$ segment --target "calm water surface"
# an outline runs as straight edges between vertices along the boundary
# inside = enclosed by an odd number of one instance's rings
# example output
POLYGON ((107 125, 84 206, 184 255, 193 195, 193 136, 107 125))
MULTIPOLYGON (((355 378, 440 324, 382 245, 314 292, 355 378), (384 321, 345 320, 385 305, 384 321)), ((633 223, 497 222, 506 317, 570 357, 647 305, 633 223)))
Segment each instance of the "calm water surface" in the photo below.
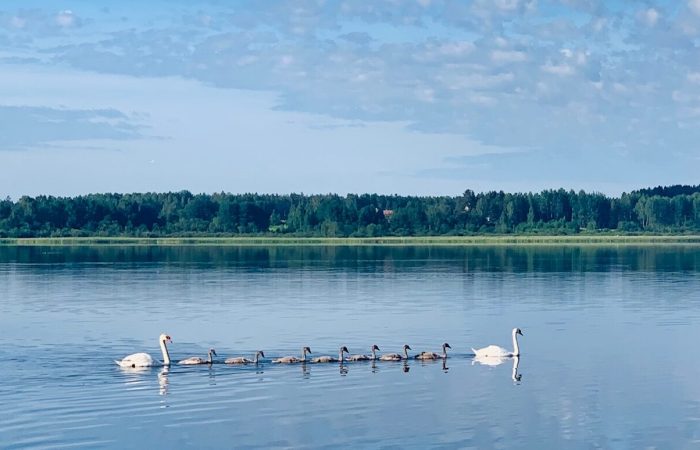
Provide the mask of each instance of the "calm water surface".
POLYGON ((297 448, 308 447, 423 448, 700 448, 700 247, 649 247, 523 247, 411 248, 391 247, 165 248, 111 247, 93 248, 0 247, 0 448, 297 448), (162 332, 172 335, 171 357, 203 356, 213 346, 222 358, 264 350, 268 358, 298 353, 302 345, 310 346, 315 355, 336 354, 339 345, 347 345, 353 353, 367 353, 372 344, 394 353, 406 342, 415 350, 438 350, 446 340, 454 349, 446 363, 360 363, 278 366, 266 362, 256 367, 205 366, 122 370, 112 360, 142 350, 160 358, 157 337, 162 332), (510 347, 510 330, 517 325, 524 331, 516 375, 512 360, 493 367, 475 364, 469 348, 495 344, 510 347))

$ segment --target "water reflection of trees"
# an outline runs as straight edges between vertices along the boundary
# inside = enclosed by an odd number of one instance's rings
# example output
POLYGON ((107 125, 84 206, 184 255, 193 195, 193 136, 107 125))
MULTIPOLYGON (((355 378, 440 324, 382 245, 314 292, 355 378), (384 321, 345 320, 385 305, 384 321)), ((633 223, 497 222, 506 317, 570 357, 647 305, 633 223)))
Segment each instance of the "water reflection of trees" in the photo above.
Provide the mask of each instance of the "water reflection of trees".
POLYGON ((311 269, 345 268, 363 273, 388 272, 428 269, 461 272, 576 272, 624 270, 635 271, 700 271, 700 250, 695 246, 682 245, 656 246, 555 245, 545 246, 525 246, 491 245, 458 247, 422 246, 247 246, 183 246, 73 246, 61 247, 39 246, 0 246, 0 262, 39 263, 102 262, 121 263, 150 263, 199 265, 203 268, 225 267, 311 269))

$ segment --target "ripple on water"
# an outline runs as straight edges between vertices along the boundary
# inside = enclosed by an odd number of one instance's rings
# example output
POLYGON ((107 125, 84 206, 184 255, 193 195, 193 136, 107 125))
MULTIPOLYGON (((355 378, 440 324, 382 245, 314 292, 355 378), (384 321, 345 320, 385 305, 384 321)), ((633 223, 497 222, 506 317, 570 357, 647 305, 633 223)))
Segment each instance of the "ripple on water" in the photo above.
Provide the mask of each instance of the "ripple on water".
POLYGON ((434 249, 280 250, 249 250, 266 255, 261 262, 242 250, 211 249, 157 250, 154 257, 141 255, 139 250, 107 250, 106 262, 97 250, 81 261, 75 250, 56 264, 0 263, 0 396, 0 434, 3 448, 159 448, 284 447, 457 448, 539 448, 640 447, 687 448, 699 439, 700 396, 695 379, 700 363, 686 356, 697 336, 700 250, 631 250, 559 249, 458 248, 434 249), (268 357, 297 353, 301 345, 310 345, 315 354, 335 354, 341 342, 358 354, 374 343, 389 353, 408 343, 417 350, 437 350, 446 339, 455 349, 444 370, 441 361, 290 365, 173 367, 130 371, 118 368, 111 360, 140 350, 159 355, 155 336, 163 330, 174 335, 176 343, 170 347, 174 359, 202 353, 212 345, 223 355, 252 355, 254 347, 264 349, 268 357), (525 331, 519 381, 513 381, 509 362, 492 368, 475 364, 467 355, 470 346, 509 345, 509 330, 517 325, 525 331), (137 260, 116 261, 126 253, 137 260))

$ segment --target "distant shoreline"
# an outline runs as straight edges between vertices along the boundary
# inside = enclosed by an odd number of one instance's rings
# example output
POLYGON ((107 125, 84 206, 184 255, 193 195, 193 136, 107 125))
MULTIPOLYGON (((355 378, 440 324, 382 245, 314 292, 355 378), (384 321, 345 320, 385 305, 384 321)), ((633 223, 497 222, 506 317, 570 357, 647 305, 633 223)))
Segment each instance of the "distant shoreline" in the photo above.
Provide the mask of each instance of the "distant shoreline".
POLYGON ((499 235, 495 236, 445 236, 409 237, 340 238, 306 237, 165 237, 161 238, 117 237, 73 237, 51 238, 0 238, 0 246, 216 246, 462 246, 485 245, 700 245, 700 235, 578 235, 574 236, 536 235, 499 235))

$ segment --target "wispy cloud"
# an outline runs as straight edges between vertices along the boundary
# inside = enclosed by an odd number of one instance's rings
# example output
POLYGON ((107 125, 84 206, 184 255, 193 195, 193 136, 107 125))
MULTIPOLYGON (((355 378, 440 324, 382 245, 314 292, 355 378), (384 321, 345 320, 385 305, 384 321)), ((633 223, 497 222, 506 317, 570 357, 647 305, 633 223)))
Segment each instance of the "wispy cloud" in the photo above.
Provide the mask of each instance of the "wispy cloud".
POLYGON ((93 110, 78 110, 20 106, 0 106, 0 151, 25 149, 46 146, 50 144, 65 141, 104 140, 116 140, 133 139, 141 137, 141 127, 131 121, 128 116, 116 110, 111 109, 93 110))
MULTIPOLYGON (((263 2, 244 0, 235 4, 174 2, 168 9, 154 6, 137 11, 111 4, 109 10, 83 5, 51 9, 4 6, 0 16, 0 40, 6 50, 0 57, 19 64, 45 64, 104 74, 119 74, 134 77, 181 77, 221 89, 243 89, 275 93, 279 110, 312 113, 354 122, 391 121, 424 133, 452 133, 507 150, 538 149, 521 163, 540 175, 548 160, 535 155, 555 155, 563 160, 597 161, 625 147, 608 165, 619 173, 639 159, 660 162, 672 151, 678 161, 696 161, 700 136, 700 64, 696 42, 700 35, 700 5, 699 1, 626 3, 595 0, 459 0, 297 1, 263 2)), ((135 131, 117 128, 122 134, 135 131)))

